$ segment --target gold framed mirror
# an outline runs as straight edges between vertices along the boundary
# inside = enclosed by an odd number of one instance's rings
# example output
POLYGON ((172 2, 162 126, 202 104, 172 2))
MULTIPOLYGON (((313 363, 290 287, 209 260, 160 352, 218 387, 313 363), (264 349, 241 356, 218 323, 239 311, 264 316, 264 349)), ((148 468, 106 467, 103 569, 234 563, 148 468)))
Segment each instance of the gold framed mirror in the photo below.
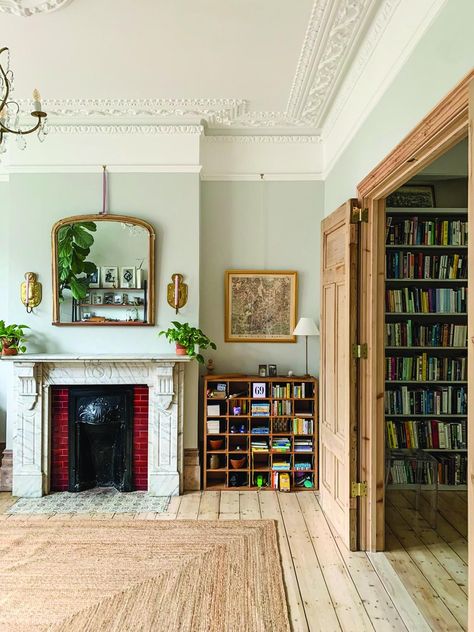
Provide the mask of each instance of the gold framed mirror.
POLYGON ((115 215, 88 214, 68 217, 60 220, 53 226, 52 235, 53 326, 154 326, 155 316, 154 278, 155 260, 155 231, 148 222, 131 216, 115 215))

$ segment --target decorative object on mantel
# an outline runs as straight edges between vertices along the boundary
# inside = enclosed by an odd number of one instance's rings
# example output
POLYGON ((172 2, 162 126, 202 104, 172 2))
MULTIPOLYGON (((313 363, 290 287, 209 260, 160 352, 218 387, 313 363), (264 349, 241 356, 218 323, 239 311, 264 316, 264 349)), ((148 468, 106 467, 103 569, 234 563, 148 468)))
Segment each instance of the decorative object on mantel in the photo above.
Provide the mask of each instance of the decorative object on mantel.
POLYGON ((32 272, 27 272, 25 275, 25 281, 21 285, 21 302, 25 305, 27 313, 31 313, 35 307, 40 305, 42 298, 42 284, 37 281, 37 275, 32 272))
POLYGON ((175 273, 171 276, 172 282, 167 287, 167 300, 169 305, 175 309, 175 313, 178 314, 179 309, 186 305, 188 298, 188 285, 183 282, 183 274, 175 273))
POLYGON ((308 336, 318 336, 320 332, 318 327, 313 319, 306 317, 301 317, 296 327, 292 333, 296 336, 305 336, 306 362, 306 368, 305 377, 309 377, 308 368, 308 336))
POLYGON ((297 342, 293 332, 296 323, 297 307, 297 271, 239 270, 230 270, 225 272, 225 342, 297 342))
POLYGON ((33 95, 34 102, 31 116, 37 119, 33 127, 29 129, 22 129, 20 125, 20 108, 19 104, 11 99, 13 88, 13 72, 10 68, 10 53, 7 47, 0 48, 0 155, 6 151, 5 142, 5 135, 10 133, 17 137, 18 145, 21 150, 27 146, 24 137, 37 131, 39 141, 43 141, 47 132, 45 128, 45 121, 47 114, 42 111, 40 94, 35 88, 33 95))
POLYGON ((204 364, 204 359, 202 355, 196 352, 196 346, 203 350, 210 348, 216 351, 217 347, 200 329, 191 326, 187 323, 181 323, 177 321, 172 321, 172 326, 167 330, 160 331, 159 335, 165 335, 168 341, 176 343, 176 355, 186 355, 197 360, 200 364, 204 364))
POLYGON ((2 344, 2 356, 13 356, 26 351, 26 347, 23 343, 26 339, 24 330, 30 328, 26 325, 20 325, 14 324, 10 325, 6 325, 4 320, 0 320, 0 340, 2 344))

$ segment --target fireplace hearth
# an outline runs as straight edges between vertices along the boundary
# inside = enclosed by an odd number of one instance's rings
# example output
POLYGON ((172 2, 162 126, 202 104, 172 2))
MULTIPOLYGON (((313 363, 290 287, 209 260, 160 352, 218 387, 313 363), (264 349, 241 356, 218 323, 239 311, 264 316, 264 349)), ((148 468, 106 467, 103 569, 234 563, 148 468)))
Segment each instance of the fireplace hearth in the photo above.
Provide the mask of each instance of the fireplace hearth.
POLYGON ((101 386, 96 388, 86 387, 74 387, 69 391, 69 492, 77 492, 96 487, 114 487, 120 491, 132 491, 132 442, 133 420, 133 386, 101 386))

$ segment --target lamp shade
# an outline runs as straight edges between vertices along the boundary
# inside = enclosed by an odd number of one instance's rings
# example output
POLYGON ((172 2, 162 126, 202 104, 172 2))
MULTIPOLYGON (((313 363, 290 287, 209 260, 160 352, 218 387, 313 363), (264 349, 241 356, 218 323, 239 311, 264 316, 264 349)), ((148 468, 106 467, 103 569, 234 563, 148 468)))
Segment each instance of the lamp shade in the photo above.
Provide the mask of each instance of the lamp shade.
POLYGON ((300 336, 316 336, 320 334, 319 329, 315 322, 312 318, 304 317, 299 319, 296 327, 293 332, 293 335, 300 336))

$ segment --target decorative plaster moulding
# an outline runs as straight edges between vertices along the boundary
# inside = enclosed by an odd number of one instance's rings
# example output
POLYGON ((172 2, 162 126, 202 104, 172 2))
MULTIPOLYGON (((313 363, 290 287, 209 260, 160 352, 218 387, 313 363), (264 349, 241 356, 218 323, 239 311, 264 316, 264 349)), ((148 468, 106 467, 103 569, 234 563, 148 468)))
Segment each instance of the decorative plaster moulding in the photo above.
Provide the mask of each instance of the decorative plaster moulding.
POLYGON ((204 127, 199 125, 147 125, 103 124, 53 124, 48 126, 49 133, 74 134, 142 134, 149 135, 156 134, 171 135, 176 134, 201 136, 204 132, 204 127))
POLYGON ((290 134, 287 135, 265 134, 256 135, 252 134, 243 134, 239 135, 235 134, 210 134, 205 137, 207 142, 216 143, 230 143, 253 144, 284 143, 301 143, 305 144, 310 143, 321 143, 321 135, 317 134, 300 135, 290 134))
POLYGON ((72 0, 0 0, 0 13, 6 13, 15 15, 21 17, 30 17, 39 14, 52 12, 62 8, 69 4, 72 0))

